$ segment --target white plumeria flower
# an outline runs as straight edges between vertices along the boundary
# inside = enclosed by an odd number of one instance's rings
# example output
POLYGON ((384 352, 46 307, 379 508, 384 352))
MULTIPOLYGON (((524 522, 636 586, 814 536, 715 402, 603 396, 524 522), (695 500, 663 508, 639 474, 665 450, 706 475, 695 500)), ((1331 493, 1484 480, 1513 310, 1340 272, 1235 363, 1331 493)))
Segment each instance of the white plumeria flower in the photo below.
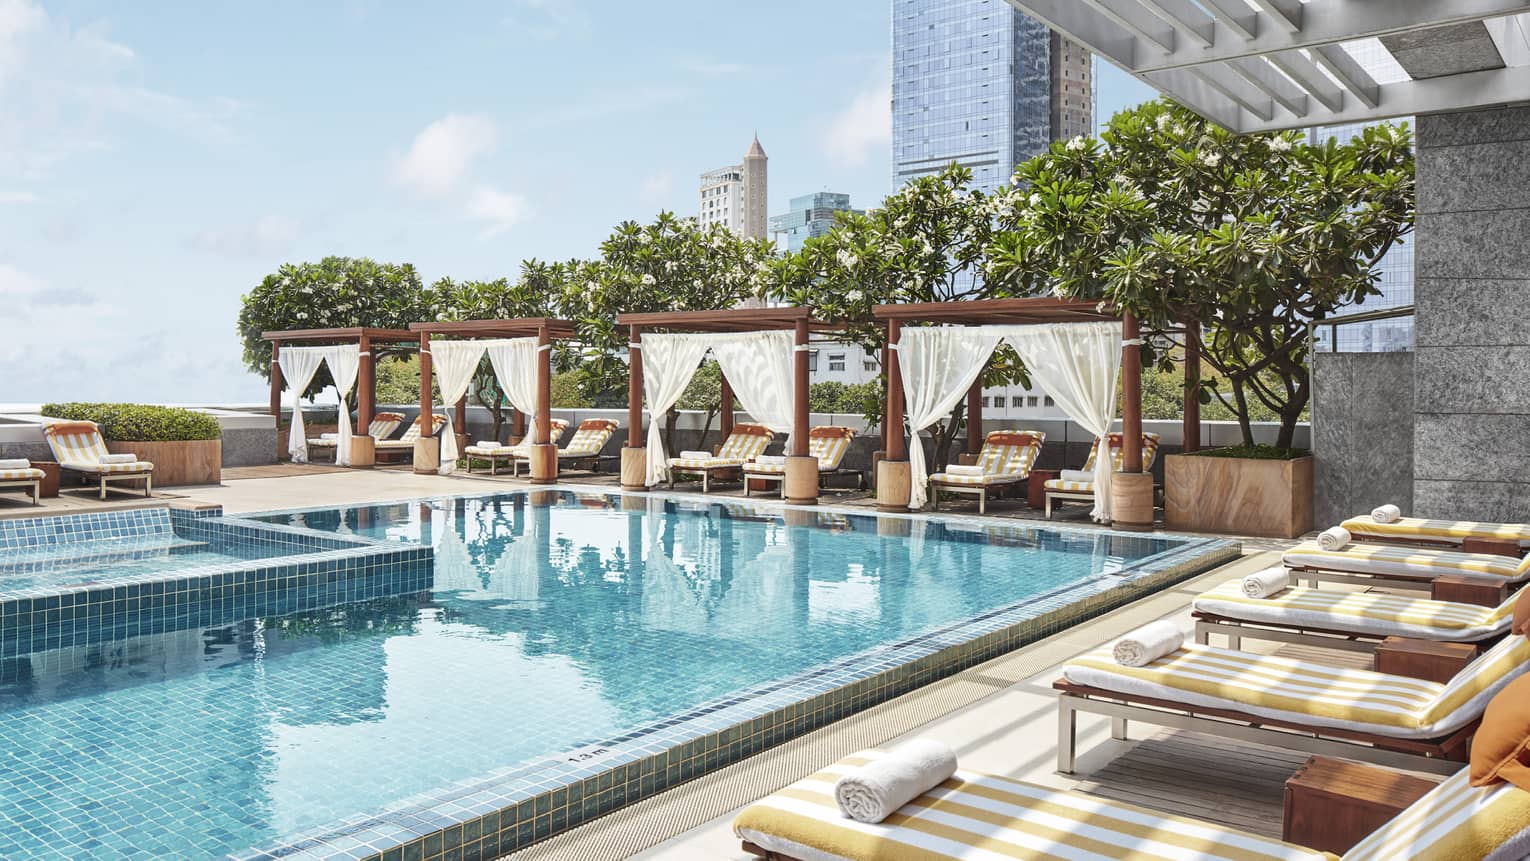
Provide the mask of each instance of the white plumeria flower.
POLYGON ((1029 204, 1033 207, 1038 207, 1042 204, 1043 200, 1042 196, 1038 193, 1033 192, 1029 197, 1029 204))
POLYGON ((845 268, 854 268, 858 262, 858 257, 847 249, 842 249, 837 252, 836 257, 837 261, 845 268))
POLYGON ((1236 221, 1235 217, 1231 214, 1223 214, 1221 217, 1222 222, 1226 224, 1231 224, 1236 221))
POLYGON ((852 289, 846 293, 846 300, 852 303, 859 303, 863 298, 863 294, 861 290, 857 289, 852 289))
POLYGON ((1207 166, 1215 168, 1220 164, 1221 158, 1221 154, 1214 152, 1203 152, 1200 156, 1201 162, 1207 166))
POLYGON ((1271 149, 1276 152, 1281 153, 1289 152, 1292 148, 1292 144, 1291 140, 1283 136, 1278 136, 1270 140, 1269 144, 1271 149))
POLYGON ((644 274, 641 279, 641 283, 646 286, 653 286, 656 284, 656 280, 652 274, 644 274))
POLYGON ((1077 152, 1083 151, 1086 147, 1085 139, 1081 136, 1076 136, 1067 142, 1066 149, 1070 151, 1077 152))
POLYGON ((1156 122, 1157 128, 1161 131, 1166 130, 1172 121, 1171 117, 1168 113, 1158 115, 1156 122))

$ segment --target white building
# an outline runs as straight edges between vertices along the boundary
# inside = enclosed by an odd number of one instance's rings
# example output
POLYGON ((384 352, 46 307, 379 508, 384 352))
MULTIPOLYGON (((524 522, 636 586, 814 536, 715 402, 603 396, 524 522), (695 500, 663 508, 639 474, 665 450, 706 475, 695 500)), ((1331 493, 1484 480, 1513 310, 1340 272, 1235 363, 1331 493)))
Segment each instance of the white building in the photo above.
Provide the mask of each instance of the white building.
POLYGON ((698 223, 704 228, 714 224, 721 224, 745 237, 762 239, 767 236, 768 208, 768 159, 756 135, 742 163, 712 170, 701 175, 698 223))
MULTIPOLYGON (((1005 427, 1025 429, 1023 423, 1028 420, 1067 418, 1067 414, 1039 387, 1029 388, 1017 384, 1003 387, 985 388, 983 398, 985 424, 989 430, 1005 427)), ((879 356, 855 344, 821 342, 815 344, 809 352, 810 383, 837 382, 846 385, 856 385, 877 380, 881 370, 879 356)))

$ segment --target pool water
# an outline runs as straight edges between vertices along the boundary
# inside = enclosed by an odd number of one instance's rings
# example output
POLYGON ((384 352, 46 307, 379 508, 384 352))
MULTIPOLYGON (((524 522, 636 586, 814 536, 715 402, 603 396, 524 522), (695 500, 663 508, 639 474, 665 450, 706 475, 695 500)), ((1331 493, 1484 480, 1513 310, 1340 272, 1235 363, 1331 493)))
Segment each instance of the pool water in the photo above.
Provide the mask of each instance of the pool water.
POLYGON ((22 656, 0 666, 0 858, 203 857, 263 845, 498 769, 529 764, 724 697, 1002 606, 1067 597, 1184 549, 1184 540, 1165 537, 819 513, 811 525, 786 525, 777 509, 648 498, 595 495, 517 494, 267 515, 258 520, 340 534, 429 543, 436 548, 434 589, 305 613, 22 656))
POLYGON ((263 559, 292 554, 293 550, 279 545, 189 540, 167 531, 160 533, 51 545, 30 550, 13 550, 0 555, 0 593, 73 585, 172 572, 184 572, 195 568, 263 559))

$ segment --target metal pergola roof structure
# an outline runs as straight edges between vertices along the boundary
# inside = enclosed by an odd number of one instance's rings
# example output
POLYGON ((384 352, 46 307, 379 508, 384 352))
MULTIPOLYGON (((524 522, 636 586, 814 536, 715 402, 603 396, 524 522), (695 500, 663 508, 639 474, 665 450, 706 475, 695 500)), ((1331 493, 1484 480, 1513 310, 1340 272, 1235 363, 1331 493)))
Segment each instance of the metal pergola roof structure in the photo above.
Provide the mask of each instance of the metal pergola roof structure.
POLYGON ((1234 132, 1256 132, 1346 123, 1530 101, 1530 0, 1134 0, 1007 0, 1011 4, 1150 85, 1234 132), (1394 75, 1379 75, 1356 58, 1356 48, 1376 41, 1395 62, 1394 75))

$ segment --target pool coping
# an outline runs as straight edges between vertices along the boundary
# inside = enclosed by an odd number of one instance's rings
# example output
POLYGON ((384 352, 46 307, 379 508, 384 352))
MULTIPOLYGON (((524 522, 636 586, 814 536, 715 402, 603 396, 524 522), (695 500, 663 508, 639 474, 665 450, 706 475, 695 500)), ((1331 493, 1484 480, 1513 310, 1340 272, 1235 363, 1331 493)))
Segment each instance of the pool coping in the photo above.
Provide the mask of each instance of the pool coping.
MULTIPOLYGON (((1242 556, 1239 541, 1171 533, 1136 533, 955 515, 870 511, 839 506, 801 506, 769 500, 705 499, 690 495, 626 491, 590 485, 563 484, 542 488, 513 488, 354 503, 358 507, 546 493, 582 493, 689 501, 702 508, 716 506, 851 515, 883 521, 929 521, 995 528, 1176 539, 1186 544, 1142 559, 1126 569, 1068 585, 912 636, 857 652, 639 726, 613 738, 442 786, 392 804, 380 811, 350 817, 259 848, 231 854, 236 859, 379 859, 385 861, 497 858, 809 732, 837 720, 1040 639, 1242 556)), ((234 516, 263 517, 346 506, 325 505, 242 513, 234 516)))

